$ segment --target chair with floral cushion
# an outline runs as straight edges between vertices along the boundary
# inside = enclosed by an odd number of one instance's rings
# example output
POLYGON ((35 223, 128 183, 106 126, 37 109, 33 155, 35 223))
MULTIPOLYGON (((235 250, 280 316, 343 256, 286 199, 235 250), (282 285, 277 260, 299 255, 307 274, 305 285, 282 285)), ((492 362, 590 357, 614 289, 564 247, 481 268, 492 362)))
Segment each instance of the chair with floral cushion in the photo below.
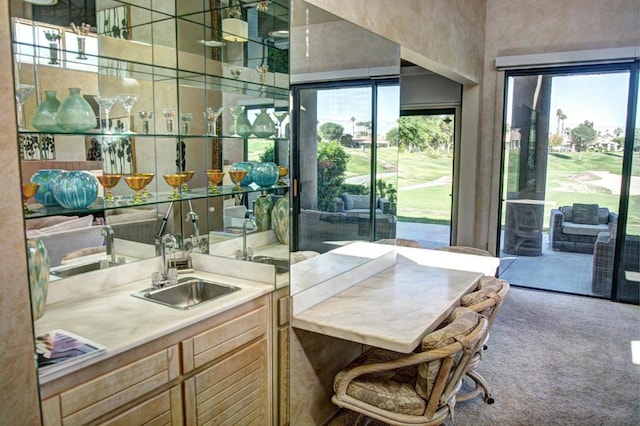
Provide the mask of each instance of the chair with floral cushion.
MULTIPOLYGON (((500 280, 494 277, 484 276, 480 281, 476 290, 464 296, 461 300, 461 305, 470 309, 486 317, 490 329, 505 299, 510 287, 509 283, 504 280, 500 280)), ((485 341, 468 365, 465 375, 473 382, 473 388, 469 391, 462 391, 457 394, 457 401, 465 401, 474 398, 484 391, 484 401, 490 405, 494 402, 487 382, 476 370, 482 358, 482 351, 487 349, 486 340, 485 341)))
POLYGON ((362 414, 366 419, 373 419, 396 425, 441 425, 448 417, 452 417, 457 395, 468 364, 484 340, 488 329, 488 320, 472 310, 459 306, 452 313, 446 326, 427 335, 422 340, 421 351, 408 354, 394 352, 377 348, 372 348, 364 352, 345 369, 339 372, 334 379, 334 388, 335 394, 332 398, 333 403, 340 407, 362 414))

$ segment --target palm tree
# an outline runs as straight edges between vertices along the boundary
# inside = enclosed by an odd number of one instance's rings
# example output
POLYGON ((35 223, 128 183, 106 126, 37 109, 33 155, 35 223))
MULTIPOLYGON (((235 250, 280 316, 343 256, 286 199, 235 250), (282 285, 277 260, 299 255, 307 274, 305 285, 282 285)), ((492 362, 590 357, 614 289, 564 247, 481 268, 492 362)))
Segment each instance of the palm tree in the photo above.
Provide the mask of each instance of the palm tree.
POLYGON ((562 135, 564 132, 564 120, 566 120, 567 116, 563 113, 561 109, 558 109, 556 113, 557 120, 557 124, 556 133, 562 135))
POLYGON ((356 119, 355 117, 351 117, 350 121, 352 122, 352 134, 355 138, 355 123, 356 119))

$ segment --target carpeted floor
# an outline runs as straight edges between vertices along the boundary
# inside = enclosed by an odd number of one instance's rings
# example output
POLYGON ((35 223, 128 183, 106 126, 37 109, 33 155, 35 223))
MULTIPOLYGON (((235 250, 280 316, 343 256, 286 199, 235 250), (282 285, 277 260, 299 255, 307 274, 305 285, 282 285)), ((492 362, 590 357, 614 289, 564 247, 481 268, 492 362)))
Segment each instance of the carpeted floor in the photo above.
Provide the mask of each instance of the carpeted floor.
MULTIPOLYGON (((457 404, 455 408, 455 426, 507 425, 579 425, 583 426, 608 425, 623 426, 640 424, 640 366, 631 363, 631 340, 640 340, 640 307, 591 298, 512 288, 490 334, 489 347, 478 370, 491 385, 495 404, 485 404, 481 397, 457 404)), ((354 417, 347 415, 340 420, 334 420, 330 426, 352 425, 354 417)), ((373 422, 369 426, 377 426, 381 423, 373 422)))

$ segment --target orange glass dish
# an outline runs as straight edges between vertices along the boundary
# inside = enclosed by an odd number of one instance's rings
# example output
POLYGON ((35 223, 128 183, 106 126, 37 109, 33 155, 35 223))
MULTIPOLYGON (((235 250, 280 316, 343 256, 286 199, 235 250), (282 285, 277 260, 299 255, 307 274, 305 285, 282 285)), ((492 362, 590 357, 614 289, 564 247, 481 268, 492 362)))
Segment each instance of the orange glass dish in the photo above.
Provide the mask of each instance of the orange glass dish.
POLYGON ((209 183, 208 188, 212 193, 218 193, 217 186, 220 186, 224 177, 225 173, 219 170, 206 170, 205 172, 207 175, 209 183))
POLYGON ((285 166, 279 166, 278 169, 278 173, 279 179, 277 183, 279 185, 285 185, 286 183, 283 178, 288 175, 289 169, 289 168, 285 166))
POLYGON ((179 174, 181 174, 185 176, 182 186, 182 191, 184 192, 188 192, 189 190, 187 183, 192 179, 195 173, 194 171, 184 171, 179 174))
POLYGON ((23 209, 25 214, 32 213, 34 212, 28 208, 27 200, 33 197, 36 193, 40 185, 33 183, 22 183, 22 187, 23 209))
POLYGON ((183 183, 186 176, 185 174, 170 174, 166 175, 163 175, 163 177, 167 183, 173 188, 173 193, 170 198, 175 200, 180 199, 180 195, 178 191, 183 183))
POLYGON ((246 176, 247 175, 247 171, 243 170, 230 170, 229 173, 230 178, 236 185, 235 190, 239 190, 241 189, 241 185, 240 185, 242 181, 246 176))
POLYGON ((141 176, 145 178, 145 183, 144 187, 142 191, 142 197, 146 198, 149 194, 147 188, 147 187, 152 181, 155 176, 155 173, 149 172, 145 173, 137 173, 133 176, 141 176))
POLYGON ((136 204, 140 204, 142 201, 140 191, 144 188, 146 184, 147 178, 143 176, 126 176, 124 179, 128 186, 135 191, 134 202, 136 204))
POLYGON ((98 180, 103 187, 107 189, 104 200, 110 202, 114 200, 112 192, 112 188, 114 188, 119 182, 122 176, 118 174, 103 174, 105 175, 96 176, 98 180))

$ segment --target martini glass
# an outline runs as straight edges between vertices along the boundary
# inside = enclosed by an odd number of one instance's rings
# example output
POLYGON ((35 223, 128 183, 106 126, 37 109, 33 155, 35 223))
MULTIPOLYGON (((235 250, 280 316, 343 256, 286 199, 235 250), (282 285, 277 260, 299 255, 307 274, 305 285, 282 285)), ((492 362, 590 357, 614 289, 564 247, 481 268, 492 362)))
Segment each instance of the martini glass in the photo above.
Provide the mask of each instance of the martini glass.
POLYGON ((285 131, 283 124, 284 120, 288 117, 288 112, 286 111, 279 111, 281 112, 275 111, 277 112, 273 112, 273 114, 276 118, 279 124, 278 125, 278 137, 283 138, 285 137, 285 131))
POLYGON ((126 176, 124 179, 128 186, 135 191, 134 204, 141 204, 142 200, 140 192, 144 187, 146 183, 146 178, 143 176, 137 176, 126 176))
POLYGON ((133 133, 131 130, 131 111, 133 107, 139 99, 139 94, 127 93, 117 94, 117 99, 123 106, 127 113, 127 130, 123 133, 133 133))
POLYGON ((195 173, 194 171, 184 171, 180 173, 184 175, 184 177, 182 187, 182 191, 184 192, 188 192, 189 190, 187 183, 192 179, 195 173))
POLYGON ((34 196, 38 189, 40 185, 33 183, 23 183, 22 188, 23 208, 24 214, 35 213, 28 206, 27 200, 34 196))
POLYGON ((245 170, 230 170, 229 173, 230 178, 236 185, 237 186, 233 189, 236 190, 241 190, 241 184, 242 180, 246 177, 247 171, 245 170))
POLYGON ((167 183, 173 188, 173 194, 169 198, 175 200, 180 199, 179 189, 184 181, 185 175, 183 174, 169 174, 167 175, 163 175, 163 177, 167 183))
POLYGON ((15 94, 17 105, 18 127, 19 130, 27 130, 23 126, 24 121, 23 112, 23 105, 27 98, 34 92, 35 86, 31 85, 23 84, 18 84, 15 94))
POLYGON ((153 179, 155 175, 155 173, 149 172, 147 173, 136 173, 135 176, 141 176, 145 178, 145 182, 144 187, 142 191, 142 197, 145 198, 149 196, 148 189, 147 191, 147 186, 150 184, 153 179))
POLYGON ((208 188, 213 194, 217 194, 219 192, 217 187, 221 185, 223 179, 226 172, 219 170, 206 170, 205 172, 207 175, 209 183, 208 188))
POLYGON ((121 175, 117 174, 103 174, 105 175, 96 176, 98 180, 103 187, 107 189, 107 192, 104 199, 106 202, 110 202, 114 201, 114 197, 112 193, 112 188, 116 186, 121 179, 121 175))
POLYGON ((232 116, 234 121, 233 120, 232 136, 240 136, 237 132, 237 123, 239 115, 243 113, 245 107, 243 106, 236 106, 232 107, 229 107, 229 110, 232 116))
POLYGON ((111 133, 110 126, 109 117, 110 111, 117 99, 116 97, 94 96, 95 100, 99 106, 101 111, 104 112, 104 126, 102 126, 102 114, 101 117, 101 129, 103 133, 111 133))
POLYGON ((223 111, 225 107, 220 107, 216 109, 215 108, 207 107, 205 112, 203 113, 204 115, 207 127, 207 135, 216 137, 217 135, 216 121, 223 111))

